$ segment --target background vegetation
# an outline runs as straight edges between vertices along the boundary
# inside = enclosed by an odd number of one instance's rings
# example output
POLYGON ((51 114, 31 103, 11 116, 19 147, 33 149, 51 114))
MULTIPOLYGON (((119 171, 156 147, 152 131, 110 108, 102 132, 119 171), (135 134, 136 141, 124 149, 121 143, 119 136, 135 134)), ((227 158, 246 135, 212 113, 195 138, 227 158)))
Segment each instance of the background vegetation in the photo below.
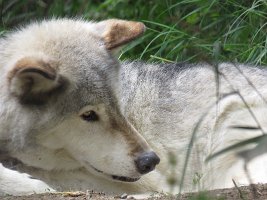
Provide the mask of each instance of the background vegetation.
POLYGON ((124 50, 121 59, 127 58, 134 59, 149 59, 155 61, 214 61, 214 59, 261 64, 267 64, 267 0, 248 0, 244 1, 238 0, 0 0, 0 6, 1 22, 0 29, 1 33, 11 29, 19 24, 24 24, 34 20, 53 17, 74 17, 78 16, 93 20, 99 20, 109 18, 117 18, 142 21, 149 28, 144 37, 134 42, 124 50))
POLYGON ((174 62, 189 61, 193 62, 204 61, 208 62, 221 61, 233 61, 250 63, 262 65, 267 65, 267 0, 157 0, 0 0, 0 13, 1 17, 0 30, 1 35, 21 25, 37 20, 54 17, 82 17, 89 20, 101 20, 109 18, 117 18, 141 21, 145 23, 148 28, 146 34, 141 38, 128 45, 122 52, 121 59, 142 59, 159 62, 174 62))

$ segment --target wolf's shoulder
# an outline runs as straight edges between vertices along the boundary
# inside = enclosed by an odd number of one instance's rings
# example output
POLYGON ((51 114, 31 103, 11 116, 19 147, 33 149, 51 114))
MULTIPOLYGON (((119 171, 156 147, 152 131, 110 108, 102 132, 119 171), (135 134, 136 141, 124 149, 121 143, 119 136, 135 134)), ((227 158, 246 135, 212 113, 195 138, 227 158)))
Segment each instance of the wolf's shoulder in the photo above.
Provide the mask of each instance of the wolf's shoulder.
POLYGON ((177 76, 182 73, 186 73, 191 71, 193 70, 198 71, 198 69, 208 68, 212 67, 208 65, 203 63, 189 63, 185 62, 169 63, 158 63, 146 62, 138 60, 134 60, 136 61, 125 61, 121 63, 122 67, 122 72, 126 74, 135 74, 139 77, 147 77, 147 76, 155 78, 164 79, 168 79, 173 78, 177 76))
POLYGON ((167 63, 161 63, 149 62, 138 60, 131 61, 127 60, 122 62, 122 66, 125 68, 132 69, 149 70, 153 71, 157 70, 164 71, 174 71, 178 72, 192 68, 198 68, 207 67, 207 64, 203 63, 191 63, 185 62, 167 63))

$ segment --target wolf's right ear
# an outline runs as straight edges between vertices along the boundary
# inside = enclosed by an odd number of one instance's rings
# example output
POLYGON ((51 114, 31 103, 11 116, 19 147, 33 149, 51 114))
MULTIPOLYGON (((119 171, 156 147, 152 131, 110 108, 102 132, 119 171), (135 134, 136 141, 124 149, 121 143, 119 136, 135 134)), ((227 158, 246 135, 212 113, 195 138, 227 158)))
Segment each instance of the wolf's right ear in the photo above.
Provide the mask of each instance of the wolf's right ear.
POLYGON ((106 48, 109 50, 114 50, 123 45, 126 44, 139 37, 143 34, 145 30, 145 26, 144 24, 140 22, 130 21, 115 19, 110 19, 97 23, 96 26, 96 30, 101 36, 104 40, 106 48))
POLYGON ((56 64, 51 62, 46 62, 40 59, 29 57, 20 59, 15 65, 8 75, 9 89, 11 94, 17 97, 21 103, 28 104, 35 104, 37 105, 46 103, 48 99, 52 96, 57 94, 61 90, 66 83, 62 77, 58 75, 57 70, 56 64))

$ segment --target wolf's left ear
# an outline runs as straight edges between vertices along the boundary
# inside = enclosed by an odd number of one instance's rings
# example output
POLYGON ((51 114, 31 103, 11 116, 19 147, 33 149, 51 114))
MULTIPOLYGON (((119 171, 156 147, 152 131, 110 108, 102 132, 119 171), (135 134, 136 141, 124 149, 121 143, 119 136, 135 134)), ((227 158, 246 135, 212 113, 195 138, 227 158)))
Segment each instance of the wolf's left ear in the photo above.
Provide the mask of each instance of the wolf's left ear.
POLYGON ((30 104, 44 104, 50 98, 54 95, 58 94, 65 84, 64 79, 58 75, 56 66, 56 64, 52 62, 46 62, 40 59, 30 57, 26 57, 17 61, 15 65, 8 75, 9 89, 11 94, 17 97, 21 103, 30 104))
POLYGON ((143 23, 139 22, 130 21, 114 19, 109 19, 111 20, 106 20, 98 23, 96 24, 96 28, 97 32, 100 32, 105 42, 106 49, 113 50, 123 45, 128 43, 137 38, 143 34, 145 30, 145 26, 143 23))

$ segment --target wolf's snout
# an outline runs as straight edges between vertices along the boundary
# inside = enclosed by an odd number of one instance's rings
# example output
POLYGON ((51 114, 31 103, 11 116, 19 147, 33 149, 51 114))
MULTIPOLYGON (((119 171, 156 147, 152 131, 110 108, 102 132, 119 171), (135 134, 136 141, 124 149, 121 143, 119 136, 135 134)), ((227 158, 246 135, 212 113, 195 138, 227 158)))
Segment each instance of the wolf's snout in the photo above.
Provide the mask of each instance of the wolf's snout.
POLYGON ((155 166, 160 163, 160 159, 152 150, 151 152, 147 152, 140 155, 135 162, 136 164, 137 169, 140 174, 145 174, 154 170, 155 166))

